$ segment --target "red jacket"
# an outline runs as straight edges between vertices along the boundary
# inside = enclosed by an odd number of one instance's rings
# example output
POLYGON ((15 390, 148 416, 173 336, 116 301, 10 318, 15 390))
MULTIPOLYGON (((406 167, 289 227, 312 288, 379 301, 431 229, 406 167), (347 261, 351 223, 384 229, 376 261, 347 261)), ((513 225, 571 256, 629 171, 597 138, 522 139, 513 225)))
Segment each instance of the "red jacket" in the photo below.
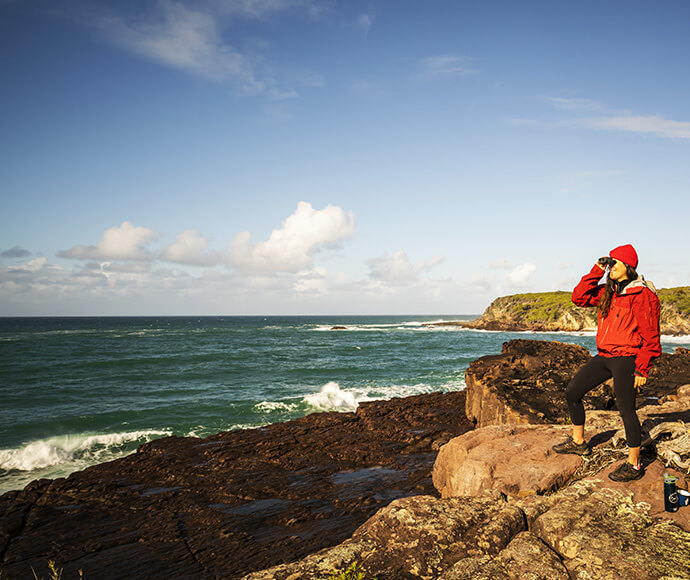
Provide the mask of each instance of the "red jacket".
MULTIPOLYGON (((598 315, 597 346, 600 355, 605 357, 628 356, 636 356, 636 374, 646 377, 651 367, 653 358, 658 357, 661 353, 659 321, 660 313, 660 304, 653 285, 640 276, 631 282, 623 289, 622 294, 614 293, 607 318, 598 315)), ((572 295, 573 304, 585 307, 598 305, 603 294, 604 285, 598 283, 603 275, 602 269, 595 264, 589 274, 585 275, 574 289, 572 295)))

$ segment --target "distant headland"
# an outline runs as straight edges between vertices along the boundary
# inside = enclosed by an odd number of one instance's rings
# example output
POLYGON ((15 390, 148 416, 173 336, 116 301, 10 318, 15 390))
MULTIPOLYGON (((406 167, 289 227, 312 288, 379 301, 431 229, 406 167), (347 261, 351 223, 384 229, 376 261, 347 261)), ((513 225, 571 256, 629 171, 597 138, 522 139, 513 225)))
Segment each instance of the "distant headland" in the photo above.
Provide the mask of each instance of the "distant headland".
MULTIPOLYGON (((551 292, 515 294, 495 299, 478 319, 470 321, 460 321, 432 323, 428 326, 459 326, 476 329, 510 331, 585 331, 597 329, 597 313, 595 308, 584 308, 576 306, 571 302, 571 292, 558 291, 551 292)), ((661 315, 660 319, 661 333, 665 335, 690 335, 690 287, 677 287, 657 290, 661 305, 661 315)))

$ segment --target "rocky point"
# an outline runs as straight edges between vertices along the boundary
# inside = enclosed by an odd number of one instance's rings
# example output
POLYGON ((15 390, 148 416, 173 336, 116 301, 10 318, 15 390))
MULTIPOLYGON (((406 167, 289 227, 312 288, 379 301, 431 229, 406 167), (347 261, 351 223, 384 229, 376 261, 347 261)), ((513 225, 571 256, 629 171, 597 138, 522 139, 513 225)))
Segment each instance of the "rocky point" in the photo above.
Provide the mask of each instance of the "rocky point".
POLYGON ((476 360, 467 371, 467 392, 441 393, 361 404, 356 413, 323 413, 258 429, 222 433, 205 439, 166 438, 144 445, 133 455, 53 481, 41 480, 0 497, 0 568, 5 579, 45 575, 47 560, 55 560, 68 580, 82 570, 85 578, 171 578, 324 579, 354 566, 370 579, 491 579, 690 578, 690 506, 672 514, 663 510, 663 474, 675 474, 680 487, 687 487, 687 476, 666 452, 661 427, 669 424, 682 433, 690 422, 690 353, 683 348, 659 358, 637 410, 643 423, 645 477, 634 482, 614 483, 605 476, 626 457, 620 419, 606 384, 588 398, 587 435, 593 453, 588 457, 555 455, 550 446, 568 434, 562 389, 590 354, 576 345, 524 340, 506 343, 501 354, 476 360))

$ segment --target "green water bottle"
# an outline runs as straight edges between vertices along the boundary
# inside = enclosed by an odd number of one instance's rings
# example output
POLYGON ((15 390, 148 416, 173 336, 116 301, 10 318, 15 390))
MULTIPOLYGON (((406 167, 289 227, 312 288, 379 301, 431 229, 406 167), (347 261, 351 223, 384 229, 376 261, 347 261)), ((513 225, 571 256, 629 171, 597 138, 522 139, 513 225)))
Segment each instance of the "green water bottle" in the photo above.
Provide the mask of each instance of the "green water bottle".
POLYGON ((664 501, 665 511, 670 512, 676 512, 679 508, 679 499, 676 484, 676 478, 672 476, 666 475, 664 477, 664 501))

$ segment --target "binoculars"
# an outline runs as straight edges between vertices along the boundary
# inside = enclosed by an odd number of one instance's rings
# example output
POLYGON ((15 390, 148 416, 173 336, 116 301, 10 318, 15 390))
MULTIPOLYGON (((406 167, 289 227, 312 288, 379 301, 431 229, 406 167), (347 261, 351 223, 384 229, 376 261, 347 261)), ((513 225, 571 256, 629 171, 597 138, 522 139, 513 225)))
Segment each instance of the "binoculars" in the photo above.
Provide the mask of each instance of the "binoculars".
POLYGON ((610 268, 614 266, 616 262, 615 259, 614 259, 610 257, 607 256, 599 258, 598 262, 601 266, 605 267, 607 266, 610 268))

